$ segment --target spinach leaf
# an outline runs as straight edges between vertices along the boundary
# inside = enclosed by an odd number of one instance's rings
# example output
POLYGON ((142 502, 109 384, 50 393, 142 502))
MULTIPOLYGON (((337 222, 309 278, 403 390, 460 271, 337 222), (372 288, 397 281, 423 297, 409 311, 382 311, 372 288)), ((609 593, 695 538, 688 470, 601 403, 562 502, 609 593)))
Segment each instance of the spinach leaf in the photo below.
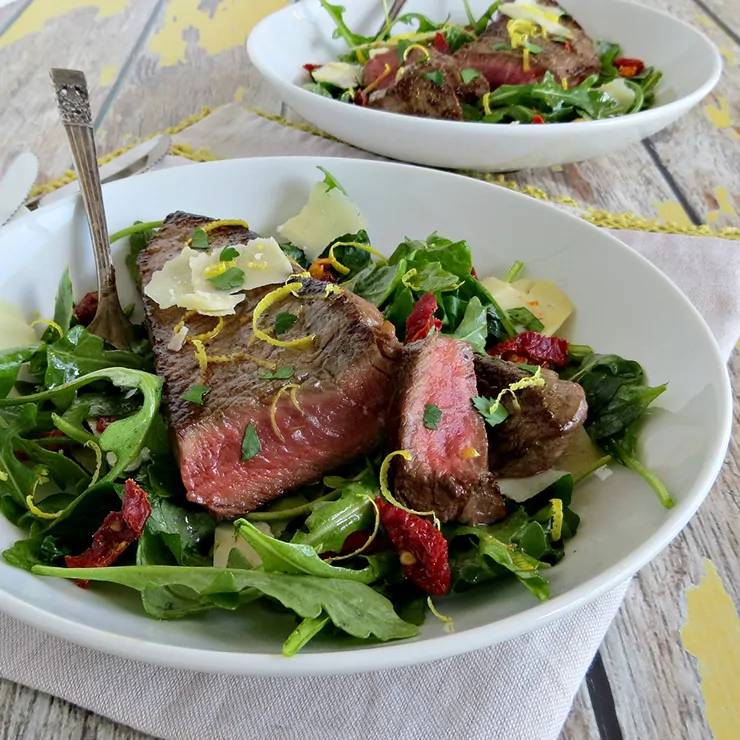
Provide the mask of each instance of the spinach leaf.
MULTIPOLYGON (((74 317, 74 311, 73 290, 68 267, 63 273, 57 290, 53 320, 62 330, 66 334, 72 325, 74 317)), ((59 334, 53 326, 49 326, 42 335, 42 342, 49 344, 59 339, 59 334)))
POLYGON ((406 271, 406 260, 401 260, 397 265, 382 265, 372 264, 360 272, 347 282, 342 284, 344 288, 362 297, 380 307, 387 301, 401 281, 406 271))
POLYGON ((15 385, 20 368, 24 363, 29 361, 36 350, 35 346, 24 348, 13 348, 0 351, 0 398, 5 398, 15 385))
POLYGON ((485 354, 488 330, 487 319, 487 312, 477 297, 473 297, 469 302, 462 320, 460 324, 452 336, 460 340, 468 341, 471 345, 474 351, 479 354, 485 354))
POLYGON ((310 265, 303 250, 290 242, 286 242, 279 245, 284 254, 304 269, 308 269, 310 265))
POLYGON ((370 246, 370 241, 366 231, 362 230, 354 234, 346 234, 332 241, 321 254, 319 258, 327 258, 333 245, 338 244, 342 244, 334 248, 334 256, 340 264, 348 268, 350 272, 346 275, 341 276, 342 284, 367 267, 372 263, 372 258, 371 253, 366 250, 357 247, 343 244, 349 242, 353 242, 370 246))
POLYGON ((521 331, 530 331, 541 332, 545 326, 542 323, 532 312, 525 308, 521 307, 508 310, 508 315, 516 327, 521 328, 521 331))
POLYGON ((446 271, 439 262, 430 262, 419 268, 411 268, 403 275, 402 280, 405 285, 415 292, 421 294, 442 292, 456 290, 460 285, 459 279, 456 274, 446 271))
POLYGON ((32 571, 38 575, 114 583, 141 591, 165 587, 182 586, 189 588, 197 595, 211 599, 233 595, 243 598, 246 592, 257 592, 275 599, 304 618, 319 618, 324 611, 336 626, 354 637, 367 638, 373 635, 383 641, 412 637, 418 634, 418 628, 400 619, 389 600, 363 583, 341 579, 324 578, 306 575, 291 575, 253 570, 226 569, 206 567, 150 566, 126 566, 75 569, 35 566, 32 571))
POLYGON ((405 338, 406 322, 412 312, 415 302, 413 294, 409 288, 403 286, 394 296, 392 302, 388 304, 384 312, 384 318, 392 323, 396 329, 396 334, 401 341, 405 338))

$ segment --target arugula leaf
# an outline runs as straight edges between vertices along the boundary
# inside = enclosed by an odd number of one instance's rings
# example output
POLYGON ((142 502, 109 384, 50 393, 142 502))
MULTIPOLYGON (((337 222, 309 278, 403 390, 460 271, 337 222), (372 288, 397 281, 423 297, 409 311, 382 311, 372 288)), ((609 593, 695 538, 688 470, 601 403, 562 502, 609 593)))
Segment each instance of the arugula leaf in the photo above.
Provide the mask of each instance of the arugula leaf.
POLYGON ((242 443, 241 460, 244 461, 254 458, 261 450, 261 444, 254 424, 250 422, 245 431, 242 443))
MULTIPOLYGON (((74 317, 74 311, 73 288, 69 274, 69 268, 66 268, 62 274, 59 284, 55 300, 55 306, 53 320, 62 330, 66 334, 72 325, 74 317)), ((50 326, 44 332, 42 336, 42 342, 49 344, 59 339, 59 335, 54 327, 50 326)))
POLYGON ((236 267, 229 267, 226 271, 219 275, 207 278, 217 290, 226 291, 237 289, 243 286, 245 274, 244 271, 236 267))
POLYGON ((426 428, 432 430, 438 430, 438 426, 442 419, 443 415, 439 407, 433 404, 426 404, 423 416, 423 423, 426 428))
POLYGON ((294 366, 290 365, 285 365, 278 368, 273 372, 270 371, 258 374, 259 379, 288 379, 292 377, 294 373, 294 366))
POLYGON ((221 251, 219 259, 222 262, 226 262, 234 260, 240 256, 240 252, 232 246, 227 246, 221 251))
POLYGON ((200 405, 203 405, 205 397, 210 391, 210 387, 204 385, 196 384, 187 391, 182 397, 183 400, 200 405))
POLYGON ((54 537, 42 534, 15 542, 11 547, 2 553, 4 560, 13 566, 30 572, 35 565, 60 565, 65 555, 70 554, 67 548, 57 546, 57 541, 54 537))
POLYGON ((207 232, 201 228, 196 228, 191 239, 191 247, 196 250, 207 250, 210 248, 209 239, 207 232))
POLYGON ((470 68, 463 68, 460 73, 463 83, 467 85, 473 80, 477 78, 482 76, 482 74, 479 70, 470 68))
POLYGON ((424 74, 424 77, 430 80, 436 85, 440 87, 444 87, 446 79, 444 74, 440 71, 436 70, 424 74))
POLYGON ((406 271, 406 260, 401 260, 398 264, 381 265, 373 264, 364 269, 347 282, 342 284, 344 288, 364 298, 379 307, 383 306, 393 293, 406 271))
POLYGON ((289 312, 279 312, 276 316, 274 326, 275 335, 277 336, 286 332, 296 323, 298 316, 289 312))
POLYGON ((164 587, 183 586, 208 599, 236 595, 242 598, 249 592, 255 591, 275 599, 304 618, 319 618, 324 611, 336 626, 354 637, 367 638, 373 635, 383 641, 412 637, 418 634, 418 628, 400 619, 393 609, 390 601, 363 583, 341 579, 324 578, 306 575, 290 575, 252 570, 227 569, 207 567, 151 566, 124 566, 74 569, 35 566, 32 571, 38 575, 114 583, 141 591, 164 587))
POLYGON ((36 350, 35 346, 25 348, 16 348, 0 350, 0 398, 5 398, 14 386, 21 366, 30 360, 36 350))
POLYGON ((508 418, 509 413, 502 403, 498 402, 494 399, 479 396, 472 399, 473 404, 487 423, 492 427, 499 425, 508 418))
POLYGON ((37 407, 31 403, 25 403, 18 408, 2 410, 0 414, 0 499, 9 498, 19 507, 22 514, 27 510, 26 497, 32 493, 39 479, 43 473, 43 469, 41 465, 29 466, 25 465, 16 458, 15 454, 20 436, 33 430, 36 425, 37 407))
POLYGON ((193 566, 210 565, 211 559, 208 553, 213 541, 215 522, 206 512, 190 510, 165 498, 149 495, 152 512, 145 526, 151 534, 159 536, 172 554, 178 564, 184 566, 193 566))
POLYGON ((319 82, 311 81, 302 85, 302 88, 310 92, 323 96, 323 97, 334 98, 334 96, 327 85, 319 82))
POLYGON ((409 12, 398 17, 394 24, 401 23, 409 25, 415 21, 417 22, 416 33, 427 33, 440 30, 443 28, 444 24, 439 24, 433 21, 423 14, 415 12, 409 12))
POLYGON ((289 636, 286 640, 282 648, 282 654, 286 657, 291 657, 298 652, 312 639, 323 630, 330 621, 330 618, 322 615, 316 618, 307 618, 303 620, 289 636))
POLYGON ((480 18, 474 25, 473 30, 477 37, 479 36, 485 31, 502 2, 504 0, 497 0, 490 5, 480 18))
POLYGON ((333 39, 344 38, 349 47, 354 47, 373 42, 375 37, 366 37, 353 33, 348 27, 344 19, 343 15, 346 10, 343 6, 335 5, 330 4, 327 0, 319 0, 322 5, 332 18, 337 27, 333 34, 333 39))
POLYGON ((496 108, 489 114, 484 115, 481 120, 485 123, 499 123, 503 121, 518 121, 521 123, 531 123, 534 117, 535 113, 532 108, 522 105, 508 105, 496 108))
POLYGON ((487 311, 483 306, 477 297, 473 297, 469 302, 466 308, 465 313, 458 327, 452 335, 456 339, 467 341, 470 343, 474 351, 479 354, 485 354, 486 348, 486 341, 488 332, 487 317, 487 311))
POLYGON ((328 170, 323 167, 319 166, 316 168, 325 174, 323 182, 327 187, 325 192, 328 192, 334 189, 338 189, 339 191, 345 195, 347 195, 347 192, 328 170))
POLYGON ((300 266, 307 270, 310 266, 303 250, 290 242, 287 242, 279 245, 284 254, 300 266))
POLYGON ((521 327, 523 331, 531 331, 540 332, 544 329, 544 325, 542 323, 532 312, 525 308, 521 307, 508 310, 509 317, 515 325, 521 327))
MULTIPOLYGON (((140 273, 137 261, 139 255, 143 250, 147 248, 154 235, 154 230, 151 228, 140 231, 136 231, 130 234, 129 239, 129 251, 125 259, 128 270, 134 282, 138 283, 140 277, 140 273)), ((142 221, 135 221, 134 226, 142 225, 142 221)))

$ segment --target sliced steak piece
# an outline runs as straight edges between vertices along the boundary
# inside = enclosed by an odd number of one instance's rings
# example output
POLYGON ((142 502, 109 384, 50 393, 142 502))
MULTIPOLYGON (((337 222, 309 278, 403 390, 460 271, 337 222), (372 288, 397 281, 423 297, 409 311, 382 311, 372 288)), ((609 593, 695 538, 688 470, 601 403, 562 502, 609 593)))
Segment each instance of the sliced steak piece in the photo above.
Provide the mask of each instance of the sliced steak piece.
MULTIPOLYGON (((190 500, 202 504, 219 518, 234 518, 251 511, 296 486, 320 479, 323 474, 373 447, 383 426, 400 350, 393 328, 372 304, 348 292, 326 295, 327 283, 304 278, 300 298, 290 296, 269 309, 259 320, 264 331, 273 327, 278 312, 291 312, 299 318, 279 339, 289 340, 315 334, 317 339, 307 349, 276 347, 253 336, 251 315, 258 301, 277 285, 250 291, 233 316, 225 316, 223 329, 205 344, 209 363, 202 374, 191 343, 178 352, 166 349, 176 325, 183 317, 183 309, 161 309, 145 296, 145 304, 157 371, 165 380, 164 398, 175 439, 182 477, 190 500), (242 461, 242 442, 248 425, 254 425, 261 448, 257 456, 242 461), (210 389, 201 406, 181 399, 194 384, 206 384, 210 389), (280 395, 273 417, 279 433, 273 429, 271 407, 282 386, 295 383, 296 408, 288 391, 280 395), (290 379, 271 379, 260 376, 288 365, 294 369, 290 379)), ((195 229, 211 219, 177 212, 171 215, 138 260, 143 288, 166 260, 176 255, 195 229)), ((243 243, 256 235, 246 230, 228 226, 209 233, 212 246, 243 243)), ((198 315, 188 318, 189 337, 214 329, 217 319, 198 315)))
POLYGON ((393 449, 405 449, 414 456, 409 462, 398 456, 395 464, 394 489, 398 498, 417 511, 435 511, 441 521, 459 521, 473 525, 493 522, 506 516, 506 509, 493 476, 488 471, 487 439, 483 420, 472 405, 472 398, 477 395, 472 348, 469 343, 438 335, 405 346, 389 426, 393 449), (424 423, 425 408, 429 404, 437 406, 443 414, 436 430, 427 428, 424 423))
MULTIPOLYGON (((476 69, 483 73, 493 90, 502 85, 525 84, 542 80, 546 72, 550 71, 558 82, 565 78, 570 88, 581 83, 590 75, 599 73, 601 68, 600 59, 594 43, 586 34, 578 23, 571 18, 561 18, 559 22, 571 31, 574 37, 568 41, 570 50, 562 43, 554 41, 549 37, 538 37, 532 41, 543 50, 539 54, 530 54, 530 71, 524 69, 524 49, 495 49, 499 45, 510 45, 511 40, 507 29, 508 17, 500 15, 488 28, 475 42, 460 49, 454 55, 461 67, 476 69)), ((556 7, 557 3, 550 0, 541 0, 539 4, 556 7)))
MULTIPOLYGON (((586 420, 587 406, 584 390, 577 383, 561 380, 554 371, 542 370, 545 386, 526 388, 516 392, 516 403, 508 393, 501 401, 511 415, 502 423, 494 427, 487 426, 489 449, 489 468, 497 478, 517 478, 531 476, 551 468, 568 447, 572 439, 586 420)), ((479 395, 495 399, 503 389, 531 374, 512 363, 493 357, 475 356, 475 367, 479 395)))
MULTIPOLYGON (((376 55, 366 63, 363 69, 363 87, 374 85, 374 90, 382 90, 392 85, 395 81, 399 67, 402 66, 401 57, 397 49, 391 49, 383 53, 376 55), (389 70, 386 74, 386 65, 389 70)), ((405 68, 427 55, 419 48, 414 48, 409 51, 408 58, 402 63, 405 68)))

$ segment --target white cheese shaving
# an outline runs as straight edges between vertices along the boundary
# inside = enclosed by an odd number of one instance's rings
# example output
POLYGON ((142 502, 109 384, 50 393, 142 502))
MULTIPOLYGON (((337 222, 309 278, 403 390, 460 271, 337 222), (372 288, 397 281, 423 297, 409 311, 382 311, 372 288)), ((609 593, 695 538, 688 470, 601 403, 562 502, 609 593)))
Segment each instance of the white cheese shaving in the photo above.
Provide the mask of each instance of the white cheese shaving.
POLYGON ((327 83, 343 89, 350 89, 358 86, 362 76, 363 69, 361 66, 342 62, 330 62, 312 71, 312 77, 316 82, 327 83))
POLYGON ((539 5, 536 1, 528 0, 515 0, 515 2, 507 2, 499 6, 499 11, 508 17, 514 19, 531 21, 545 30, 548 34, 556 36, 563 36, 567 38, 575 37, 571 30, 559 23, 558 20, 565 12, 559 8, 539 5))
POLYGON ((20 309, 14 304, 0 300, 0 350, 26 346, 38 344, 38 339, 34 330, 24 318, 21 313, 20 309))
POLYGON ((366 220, 346 194, 337 188, 328 189, 324 182, 314 184, 308 202, 299 213, 277 229, 279 233, 284 239, 292 242, 304 250, 309 261, 313 262, 332 241, 346 234, 353 234, 365 228, 366 220))
POLYGON ((497 483, 502 495, 518 503, 529 500, 568 473, 566 471, 554 469, 550 469, 536 475, 524 478, 510 479, 497 479, 497 483))
MULTIPOLYGON (((213 566, 219 568, 226 568, 231 551, 235 549, 243 555, 252 566, 256 568, 260 566, 262 561, 255 549, 243 538, 238 533, 232 523, 222 523, 216 526, 213 553, 213 566)), ((254 526, 268 536, 273 536, 269 526, 266 522, 253 522, 254 526)))
POLYGON ((624 78, 619 77, 601 86, 599 89, 618 101, 623 109, 627 110, 631 107, 635 100, 636 94, 634 90, 627 84, 624 78))
POLYGON ((610 477, 613 473, 613 470, 607 465, 605 465, 595 471, 594 470, 594 474, 599 480, 604 481, 610 477))
POLYGON ((167 345, 167 349, 171 351, 178 352, 181 350, 185 343, 189 329, 185 326, 181 326, 177 332, 174 332, 172 337, 167 345))

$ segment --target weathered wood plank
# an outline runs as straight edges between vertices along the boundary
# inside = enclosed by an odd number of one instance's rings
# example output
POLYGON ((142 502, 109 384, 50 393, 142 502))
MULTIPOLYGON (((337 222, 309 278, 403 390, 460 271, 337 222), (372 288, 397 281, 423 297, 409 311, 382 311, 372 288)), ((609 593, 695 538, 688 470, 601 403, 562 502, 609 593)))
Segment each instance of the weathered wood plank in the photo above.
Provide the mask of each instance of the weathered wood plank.
POLYGON ((573 706, 561 733, 559 740, 599 740, 599 734, 594 715, 590 697, 585 682, 579 690, 575 698, 573 706))
POLYGON ((721 80, 713 93, 682 119, 652 139, 655 149, 700 221, 717 226, 740 226, 740 171, 736 165, 740 160, 740 46, 717 26, 707 27, 707 19, 693 0, 647 0, 649 5, 664 10, 710 34, 724 54, 724 70, 721 80))
POLYGON ((713 35, 713 30, 718 27, 717 21, 728 29, 736 38, 740 38, 740 5, 734 0, 694 0, 697 6, 697 19, 702 25, 706 29, 713 35))
POLYGON ((198 2, 189 0, 168 0, 160 4, 151 31, 108 114, 99 133, 100 148, 104 151, 113 150, 132 137, 144 136, 178 123, 205 106, 214 107, 234 101, 275 113, 279 112, 280 104, 248 59, 245 41, 249 31, 260 18, 283 4, 283 0, 253 0, 243 3, 198 2))
POLYGON ((71 161, 63 129, 59 123, 48 80, 48 69, 52 67, 72 67, 85 71, 90 91, 93 110, 97 111, 102 106, 117 70, 123 65, 153 10, 156 0, 142 0, 136 3, 119 0, 56 3, 56 0, 33 0, 0 38, 0 65, 3 81, 2 112, 0 116, 0 167, 25 147, 35 153, 41 161, 40 181, 56 177, 69 166, 71 161))
POLYGON ((734 440, 723 471, 708 498, 695 518, 667 550, 640 573, 628 594, 625 604, 608 633, 602 650, 625 740, 642 740, 646 738, 680 738, 684 740, 704 740, 713 736, 704 713, 705 700, 695 669, 696 660, 684 649, 680 632, 685 620, 686 589, 700 582, 703 572, 703 558, 709 558, 716 566, 727 590, 736 607, 740 606, 740 580, 737 576, 737 558, 740 551, 740 533, 735 525, 740 513, 740 500, 737 495, 740 484, 740 450, 736 441, 740 438, 740 354, 736 353, 732 363, 732 372, 735 388, 735 413, 734 440))

